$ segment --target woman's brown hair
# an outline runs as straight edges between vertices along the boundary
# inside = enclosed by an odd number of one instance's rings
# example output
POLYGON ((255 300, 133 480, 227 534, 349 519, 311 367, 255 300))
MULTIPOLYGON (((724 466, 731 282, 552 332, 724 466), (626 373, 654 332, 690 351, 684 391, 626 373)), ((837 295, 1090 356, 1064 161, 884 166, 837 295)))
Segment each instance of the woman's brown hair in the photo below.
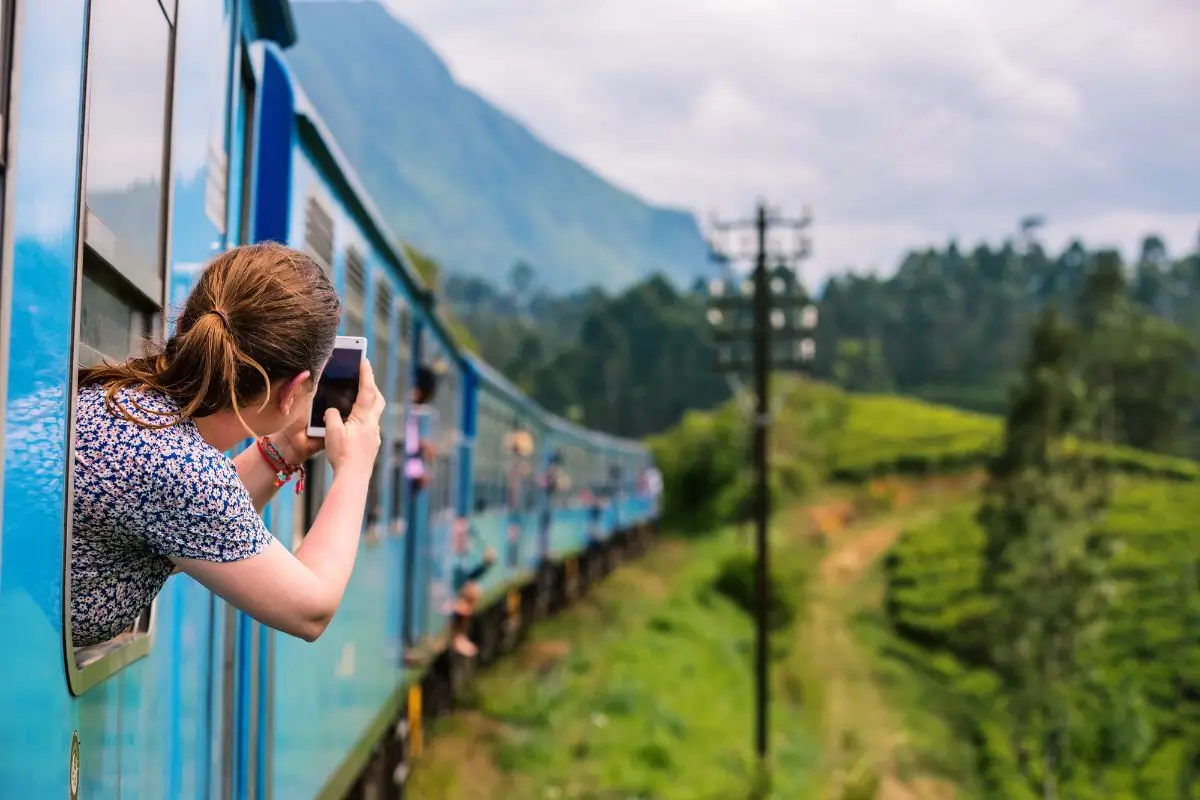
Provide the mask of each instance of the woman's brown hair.
MULTIPOLYGON (((167 427, 184 420, 232 409, 245 426, 240 409, 261 396, 261 409, 269 402, 272 382, 291 379, 306 370, 318 376, 332 351, 341 314, 340 298, 325 271, 306 254, 272 242, 238 247, 219 255, 207 266, 186 301, 175 330, 158 354, 113 364, 85 368, 80 371, 80 386, 104 386, 108 410, 144 427, 167 427), (154 426, 134 416, 116 400, 117 392, 128 387, 153 389, 173 398, 180 411, 154 426)), ((140 411, 161 416, 133 400, 140 411)))

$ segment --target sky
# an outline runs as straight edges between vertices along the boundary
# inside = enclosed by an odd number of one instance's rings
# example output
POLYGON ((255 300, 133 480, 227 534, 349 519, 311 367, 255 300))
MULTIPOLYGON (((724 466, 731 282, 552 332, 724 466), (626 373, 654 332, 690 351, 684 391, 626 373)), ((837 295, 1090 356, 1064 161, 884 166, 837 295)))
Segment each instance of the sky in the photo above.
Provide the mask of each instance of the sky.
POLYGON ((691 209, 703 224, 715 210, 723 217, 747 216, 760 195, 788 215, 811 206, 813 255, 803 269, 813 279, 848 268, 892 272, 905 249, 956 239, 964 246, 1014 235, 1020 217, 1036 212, 1048 220, 1039 238, 1054 251, 1078 234, 1091 246, 1119 246, 1132 256, 1144 232, 1158 232, 1176 254, 1194 249, 1200 222, 1200 4, 1193 0, 590 0, 385 0, 397 15, 428 39, 462 82, 523 121, 546 141, 648 201, 691 209))

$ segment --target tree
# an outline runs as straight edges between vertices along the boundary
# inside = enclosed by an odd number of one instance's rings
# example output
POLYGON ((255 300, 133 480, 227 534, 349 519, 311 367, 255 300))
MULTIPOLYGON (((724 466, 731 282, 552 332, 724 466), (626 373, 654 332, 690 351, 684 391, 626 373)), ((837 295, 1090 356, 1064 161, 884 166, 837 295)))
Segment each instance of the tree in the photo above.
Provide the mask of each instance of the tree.
POLYGON ((1080 365, 1081 334, 1052 307, 1041 315, 1032 331, 1029 356, 1012 398, 1000 454, 991 462, 979 519, 985 532, 984 587, 991 603, 987 648, 990 660, 1013 690, 1015 721, 1014 746, 1026 776, 1038 784, 1045 798, 1055 798, 1060 781, 1071 778, 1070 738, 1071 690, 1084 676, 1082 653, 1093 644, 1101 628, 1108 592, 1106 572, 1112 545, 1097 524, 1110 494, 1107 476, 1078 452, 1077 442, 1095 432, 1097 414, 1107 401, 1101 387, 1085 383, 1080 365))
POLYGON ((510 268, 507 276, 508 286, 514 303, 523 313, 528 298, 528 294, 536 282, 537 278, 536 272, 532 265, 523 260, 518 260, 510 268))

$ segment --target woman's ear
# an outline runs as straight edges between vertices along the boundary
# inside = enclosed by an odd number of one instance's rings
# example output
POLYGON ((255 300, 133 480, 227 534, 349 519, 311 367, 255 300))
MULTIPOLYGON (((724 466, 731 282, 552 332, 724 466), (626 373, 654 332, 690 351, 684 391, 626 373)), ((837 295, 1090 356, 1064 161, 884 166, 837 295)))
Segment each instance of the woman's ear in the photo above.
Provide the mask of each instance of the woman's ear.
POLYGON ((303 396, 306 385, 312 375, 311 371, 305 370, 284 383, 279 392, 279 403, 281 412, 286 416, 291 414, 296 404, 303 396))

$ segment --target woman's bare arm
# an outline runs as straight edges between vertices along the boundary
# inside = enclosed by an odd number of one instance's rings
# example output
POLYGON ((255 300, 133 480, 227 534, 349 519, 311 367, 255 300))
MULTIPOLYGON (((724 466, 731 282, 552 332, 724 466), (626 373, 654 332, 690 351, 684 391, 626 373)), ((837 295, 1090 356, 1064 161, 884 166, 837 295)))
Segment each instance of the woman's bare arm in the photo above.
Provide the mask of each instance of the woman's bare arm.
MULTIPOLYGON (((332 620, 350 578, 358 548, 371 474, 380 442, 379 420, 386 403, 376 388, 369 363, 364 360, 358 398, 348 420, 344 424, 338 412, 331 408, 325 416, 329 459, 334 469, 334 480, 313 525, 294 555, 274 537, 259 554, 234 562, 218 562, 172 556, 175 565, 214 592, 265 625, 310 641, 317 639, 332 620)), ((248 462, 247 490, 265 497, 264 472, 248 462)), ((251 451, 241 457, 256 456, 263 464, 266 474, 274 475, 259 453, 251 451)))

